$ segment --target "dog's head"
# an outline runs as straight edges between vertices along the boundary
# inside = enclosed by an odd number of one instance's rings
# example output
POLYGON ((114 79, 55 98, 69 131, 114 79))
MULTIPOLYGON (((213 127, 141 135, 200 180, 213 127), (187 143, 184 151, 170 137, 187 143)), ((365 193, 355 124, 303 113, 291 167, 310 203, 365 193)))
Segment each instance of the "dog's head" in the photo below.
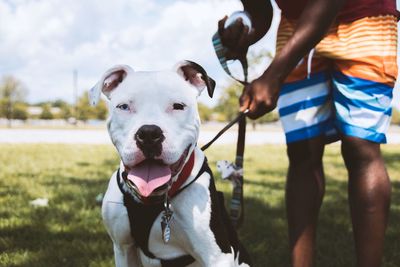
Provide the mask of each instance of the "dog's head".
POLYGON ((208 94, 212 96, 215 87, 215 83, 200 65, 190 61, 184 61, 177 64, 173 71, 147 72, 136 72, 128 66, 124 65, 116 66, 107 71, 94 88, 90 92, 90 100, 93 105, 97 104, 101 93, 105 95, 109 101, 110 115, 108 119, 108 130, 112 141, 118 151, 127 173, 127 179, 135 185, 142 197, 148 197, 157 189, 173 182, 191 154, 197 142, 200 123, 197 107, 197 98, 206 87, 208 94))

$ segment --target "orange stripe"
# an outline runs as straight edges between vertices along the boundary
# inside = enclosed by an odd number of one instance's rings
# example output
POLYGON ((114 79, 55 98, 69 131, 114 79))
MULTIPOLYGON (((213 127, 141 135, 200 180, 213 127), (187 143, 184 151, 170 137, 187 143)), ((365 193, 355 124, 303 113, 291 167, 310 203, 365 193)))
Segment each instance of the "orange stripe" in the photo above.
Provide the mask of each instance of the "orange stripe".
POLYGON ((389 77, 383 75, 378 72, 373 71, 369 69, 369 70, 353 68, 349 68, 342 71, 341 72, 346 75, 348 76, 360 78, 380 83, 385 84, 391 87, 395 87, 394 86, 396 79, 391 79, 393 78, 389 77))
POLYGON ((329 47, 322 47, 322 48, 317 46, 316 55, 333 59, 346 59, 351 60, 356 59, 361 57, 378 56, 382 57, 391 56, 397 56, 396 48, 390 49, 386 49, 382 52, 382 47, 376 46, 364 47, 350 50, 345 48, 341 49, 329 49, 329 47))
POLYGON ((347 75, 386 84, 393 86, 396 80, 397 74, 397 57, 364 57, 359 59, 351 60, 339 60, 335 61, 335 67, 342 72, 347 75))
POLYGON ((339 32, 343 34, 347 34, 352 31, 360 29, 363 30, 368 29, 377 30, 385 28, 389 28, 389 29, 398 27, 396 23, 386 22, 384 22, 380 21, 382 22, 377 22, 371 23, 367 22, 360 24, 355 24, 350 26, 346 25, 340 25, 336 27, 333 27, 328 31, 329 33, 334 32, 339 32))
POLYGON ((338 34, 327 35, 325 38, 329 38, 333 37, 345 41, 362 38, 369 37, 371 38, 376 37, 385 37, 382 39, 386 39, 386 37, 397 37, 397 28, 390 29, 386 28, 385 29, 375 30, 370 29, 368 30, 358 30, 360 31, 355 30, 349 34, 346 35, 339 32, 338 34))
MULTIPOLYGON (((312 60, 311 71, 314 73, 325 70, 330 66, 329 62, 333 62, 336 69, 347 75, 386 84, 390 86, 394 85, 397 75, 398 70, 397 63, 397 20, 392 16, 387 16, 369 17, 361 19, 351 23, 337 25, 332 27, 327 35, 316 47, 316 51, 312 60)), ((277 37, 277 53, 281 50, 293 33, 294 29, 295 23, 282 18, 277 37)), ((293 70, 285 82, 291 82, 306 79, 307 75, 307 62, 305 57, 303 63, 293 70)))
MULTIPOLYGON (((360 58, 356 60, 338 60, 334 61, 334 68, 346 75, 386 84, 393 87, 397 76, 397 70, 396 57, 369 57, 365 58, 360 58)), ((305 59, 300 65, 295 68, 285 81, 285 83, 303 80, 307 78, 307 62, 305 59)), ((313 57, 312 64, 311 73, 315 73, 330 69, 329 59, 323 58, 313 57)))
POLYGON ((350 31, 361 28, 361 29, 365 29, 369 28, 374 29, 378 28, 382 26, 387 27, 394 27, 397 25, 396 20, 380 20, 378 21, 367 21, 359 22, 357 21, 351 24, 337 24, 332 26, 331 29, 344 32, 350 31))

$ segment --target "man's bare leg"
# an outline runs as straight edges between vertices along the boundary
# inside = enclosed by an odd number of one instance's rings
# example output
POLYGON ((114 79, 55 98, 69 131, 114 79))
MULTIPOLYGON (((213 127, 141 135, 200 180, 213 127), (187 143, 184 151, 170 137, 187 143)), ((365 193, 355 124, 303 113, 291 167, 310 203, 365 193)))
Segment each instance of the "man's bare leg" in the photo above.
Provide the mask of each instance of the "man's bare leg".
POLYGON ((387 225, 390 203, 391 186, 389 178, 385 168, 379 144, 353 137, 344 137, 342 143, 342 154, 349 173, 349 184, 348 188, 349 194, 349 201, 352 219, 353 228, 358 267, 374 267, 381 266, 383 251, 385 230, 387 225))
POLYGON ((309 267, 313 266, 314 260, 315 240, 318 216, 324 193, 325 187, 322 159, 324 148, 324 142, 322 137, 318 137, 313 139, 289 144, 288 147, 289 167, 286 188, 286 204, 288 223, 288 229, 292 263, 292 267, 309 267))

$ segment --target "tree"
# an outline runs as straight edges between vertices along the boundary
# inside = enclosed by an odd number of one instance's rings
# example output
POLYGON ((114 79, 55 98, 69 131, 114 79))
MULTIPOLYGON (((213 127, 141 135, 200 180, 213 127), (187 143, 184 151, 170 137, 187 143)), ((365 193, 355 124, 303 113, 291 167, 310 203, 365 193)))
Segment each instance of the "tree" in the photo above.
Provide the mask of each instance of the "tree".
POLYGON ((225 88, 221 96, 215 109, 220 114, 219 118, 224 121, 230 121, 235 118, 239 110, 239 98, 243 89, 243 86, 236 82, 225 88))
POLYGON ((89 103, 88 94, 86 91, 78 100, 76 106, 76 119, 79 120, 86 122, 91 117, 91 113, 93 113, 93 112, 89 103))
POLYGON ((57 118, 67 120, 73 117, 73 107, 67 102, 63 100, 59 99, 49 103, 52 107, 57 108, 61 109, 60 110, 58 114, 56 114, 55 118, 57 118))
POLYGON ((108 109, 106 104, 102 99, 98 104, 98 105, 94 107, 90 105, 88 96, 88 92, 85 92, 78 100, 76 107, 76 117, 77 119, 85 122, 90 119, 92 119, 105 120, 107 116, 108 112, 108 109))
POLYGON ((199 115, 202 121, 206 122, 211 120, 212 118, 213 110, 209 107, 204 104, 200 103, 198 103, 198 105, 199 115))
POLYGON ((20 102, 15 103, 15 104, 13 108, 12 117, 13 119, 24 120, 24 121, 28 119, 28 106, 26 103, 20 102))
POLYGON ((60 108, 60 112, 59 117, 65 120, 67 120, 71 118, 72 116, 73 118, 73 114, 72 107, 67 103, 64 105, 62 105, 58 108, 60 108))
POLYGON ((96 107, 92 107, 90 108, 94 109, 95 117, 96 119, 101 120, 106 120, 107 118, 108 112, 108 108, 105 102, 106 101, 101 100, 96 107))
POLYGON ((27 91, 23 87, 21 82, 12 76, 4 76, 0 85, 0 116, 8 119, 8 127, 11 127, 11 121, 13 118, 13 111, 17 102, 24 102, 24 97, 27 91))
POLYGON ((52 107, 57 107, 61 109, 63 107, 68 106, 68 103, 65 101, 61 99, 59 99, 55 100, 55 101, 51 103, 52 107))
POLYGON ((39 118, 41 119, 48 120, 52 120, 54 117, 51 111, 51 106, 48 104, 44 104, 42 107, 42 112, 39 118))
MULTIPOLYGON (((231 121, 236 117, 239 110, 239 98, 243 90, 243 86, 236 82, 225 88, 225 89, 220 98, 216 107, 216 111, 220 114, 219 118, 224 121, 231 121)), ((276 111, 273 111, 266 114, 260 118, 252 122, 254 128, 256 123, 257 124, 276 121, 280 119, 276 111)))

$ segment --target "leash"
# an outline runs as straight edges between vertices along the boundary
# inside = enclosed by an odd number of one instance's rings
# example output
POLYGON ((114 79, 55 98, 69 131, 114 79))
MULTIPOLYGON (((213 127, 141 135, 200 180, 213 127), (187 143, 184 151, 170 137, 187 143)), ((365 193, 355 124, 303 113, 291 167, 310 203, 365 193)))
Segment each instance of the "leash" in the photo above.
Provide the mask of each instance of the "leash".
MULTIPOLYGON (((218 138, 234 125, 234 124, 239 123, 239 129, 240 127, 240 122, 244 120, 245 123, 245 117, 248 112, 248 110, 243 111, 245 112, 239 112, 239 114, 230 122, 222 129, 221 129, 213 139, 201 147, 201 150, 204 151, 210 147, 218 138)), ((245 128, 245 124, 244 127, 245 128)), ((243 130, 245 131, 245 129, 243 130)), ((240 139, 239 137, 238 139, 240 139)), ((243 122, 242 123, 243 125, 243 122)))
MULTIPOLYGON (((244 219, 243 188, 244 181, 243 174, 243 163, 245 146, 246 124, 246 115, 249 111, 248 109, 243 112, 239 112, 238 116, 220 131, 212 140, 202 147, 203 152, 212 144, 225 132, 232 126, 238 122, 238 137, 236 147, 236 152, 235 163, 230 165, 235 170, 227 177, 223 177, 224 179, 228 179, 232 182, 233 186, 232 196, 230 204, 230 219, 235 228, 239 228, 242 224, 244 219)), ((248 85, 248 64, 247 59, 245 56, 239 60, 241 64, 243 72, 244 80, 240 80, 233 76, 228 66, 226 57, 225 56, 227 50, 222 43, 218 32, 213 35, 212 40, 215 52, 220 63, 225 72, 235 80, 244 86, 248 85)))
POLYGON ((239 114, 221 130, 217 134, 213 139, 201 147, 201 150, 204 151, 210 147, 218 138, 234 125, 238 122, 238 137, 236 145, 236 154, 234 167, 236 170, 228 179, 232 181, 233 185, 232 197, 230 204, 230 218, 232 223, 235 228, 238 228, 242 225, 244 217, 243 192, 243 185, 244 181, 243 174, 243 164, 245 144, 246 126, 246 115, 249 110, 247 109, 243 112, 239 112, 239 114))
MULTIPOLYGON (((244 218, 244 209, 243 184, 244 182, 243 171, 236 177, 237 180, 233 189, 231 202, 230 207, 230 216, 233 224, 237 229, 242 225, 244 218)), ((237 168, 243 170, 244 153, 245 146, 246 124, 246 117, 242 116, 238 122, 238 137, 236 149, 236 153, 235 164, 237 168)))

